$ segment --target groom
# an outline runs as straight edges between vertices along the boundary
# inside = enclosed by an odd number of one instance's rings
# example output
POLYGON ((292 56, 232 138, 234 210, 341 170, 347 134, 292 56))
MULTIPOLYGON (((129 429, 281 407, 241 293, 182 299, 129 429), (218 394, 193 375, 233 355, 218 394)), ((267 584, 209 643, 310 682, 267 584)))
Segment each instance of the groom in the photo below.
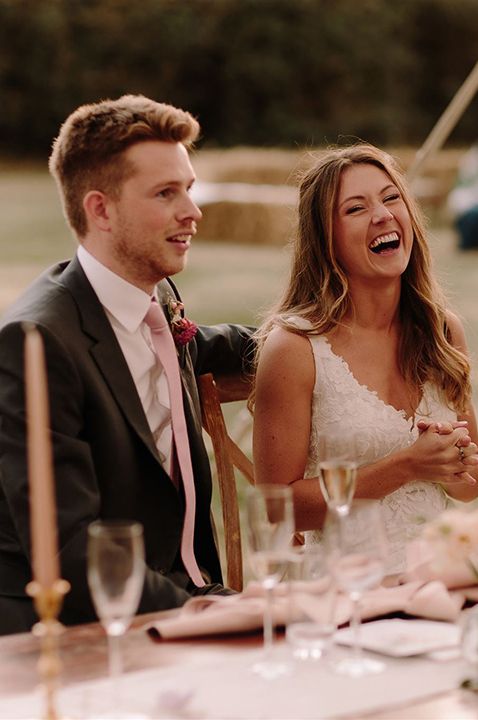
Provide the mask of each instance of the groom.
POLYGON ((188 112, 139 96, 127 96, 77 108, 62 126, 50 158, 50 170, 56 180, 68 222, 79 244, 75 257, 44 272, 8 312, 0 326, 0 634, 29 630, 36 616, 24 588, 31 578, 23 361, 23 322, 35 323, 43 336, 47 365, 62 577, 72 583, 60 619, 67 624, 95 620, 86 580, 87 525, 96 520, 132 519, 143 523, 147 569, 139 613, 180 606, 191 594, 221 590, 221 571, 210 518, 211 476, 202 434, 196 375, 209 372, 240 376, 250 343, 250 330, 237 326, 196 327, 186 322, 177 291, 169 277, 183 270, 201 213, 189 195, 195 179, 187 151, 198 136, 200 126, 188 112), (175 402, 166 359, 156 341, 156 331, 149 318, 151 307, 166 327, 173 372, 181 376, 183 401, 175 402), (176 427, 186 422, 186 434, 180 438, 176 427))

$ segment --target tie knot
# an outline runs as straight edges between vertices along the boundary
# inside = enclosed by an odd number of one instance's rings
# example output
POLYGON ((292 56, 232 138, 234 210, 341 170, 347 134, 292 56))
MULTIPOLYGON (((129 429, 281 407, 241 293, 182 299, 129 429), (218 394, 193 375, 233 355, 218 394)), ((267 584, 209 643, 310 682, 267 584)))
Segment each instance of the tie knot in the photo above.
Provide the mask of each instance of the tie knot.
POLYGON ((167 322, 164 313, 162 309, 156 301, 157 300, 152 300, 149 308, 145 316, 144 321, 150 328, 153 331, 160 331, 167 327, 167 322))

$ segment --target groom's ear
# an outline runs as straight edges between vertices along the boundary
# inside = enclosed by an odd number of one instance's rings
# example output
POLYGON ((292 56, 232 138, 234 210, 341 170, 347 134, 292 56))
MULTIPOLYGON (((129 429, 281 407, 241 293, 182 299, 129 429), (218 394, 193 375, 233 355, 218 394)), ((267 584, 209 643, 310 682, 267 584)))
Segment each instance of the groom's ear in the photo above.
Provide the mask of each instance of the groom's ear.
POLYGON ((105 232, 110 232, 112 215, 111 209, 112 205, 110 198, 103 192, 96 190, 91 190, 83 197, 83 207, 87 218, 88 228, 92 230, 96 229, 105 232))

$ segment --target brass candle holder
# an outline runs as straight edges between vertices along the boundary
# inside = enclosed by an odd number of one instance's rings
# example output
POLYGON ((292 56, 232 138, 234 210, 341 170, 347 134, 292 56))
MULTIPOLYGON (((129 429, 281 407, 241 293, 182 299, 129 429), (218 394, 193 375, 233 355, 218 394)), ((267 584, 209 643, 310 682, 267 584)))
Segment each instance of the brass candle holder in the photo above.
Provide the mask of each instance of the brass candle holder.
POLYGON ((51 586, 46 588, 35 581, 30 582, 26 587, 26 591, 33 599, 36 610, 40 620, 32 628, 32 634, 40 639, 41 646, 40 657, 38 663, 38 670, 45 696, 45 711, 43 716, 44 720, 59 720, 55 702, 55 694, 58 684, 58 678, 62 668, 59 652, 59 637, 63 630, 63 626, 57 619, 61 609, 64 597, 71 587, 67 580, 57 579, 51 586))

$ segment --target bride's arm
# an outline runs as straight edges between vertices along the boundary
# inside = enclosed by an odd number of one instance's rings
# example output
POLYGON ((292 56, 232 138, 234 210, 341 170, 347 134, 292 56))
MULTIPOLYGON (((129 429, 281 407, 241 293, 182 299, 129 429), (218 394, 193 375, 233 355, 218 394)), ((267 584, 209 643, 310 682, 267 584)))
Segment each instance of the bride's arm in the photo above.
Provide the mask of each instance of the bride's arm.
MULTIPOLYGON (((293 487, 297 531, 320 528, 325 516, 326 506, 317 479, 303 479, 309 448, 312 397, 315 380, 315 366, 310 341, 305 337, 276 328, 269 335, 262 350, 257 372, 253 438, 254 454, 254 472, 257 483, 283 483, 293 487)), ((360 497, 381 498, 417 476, 430 457, 429 445, 440 449, 452 440, 430 432, 419 448, 401 451, 359 470, 356 495, 360 497)), ((458 452, 454 447, 456 460, 458 452)), ((449 476, 442 473, 442 479, 449 476)))
POLYGON ((280 483, 293 486, 297 530, 321 527, 325 513, 325 504, 317 481, 303 480, 308 454, 311 417, 311 402, 315 379, 314 360, 310 343, 306 337, 276 327, 268 337, 262 349, 257 371, 253 434, 254 473, 257 483, 280 483))
POLYGON ((422 432, 418 439, 410 446, 397 451, 372 464, 360 468, 357 475, 357 487, 355 495, 358 497, 379 498, 383 497, 399 487, 415 480, 441 484, 449 494, 465 500, 463 488, 469 488, 470 495, 476 496, 475 478, 463 472, 464 468, 456 443, 468 433, 465 427, 460 427, 444 434, 438 433, 433 423, 429 428, 422 432))

